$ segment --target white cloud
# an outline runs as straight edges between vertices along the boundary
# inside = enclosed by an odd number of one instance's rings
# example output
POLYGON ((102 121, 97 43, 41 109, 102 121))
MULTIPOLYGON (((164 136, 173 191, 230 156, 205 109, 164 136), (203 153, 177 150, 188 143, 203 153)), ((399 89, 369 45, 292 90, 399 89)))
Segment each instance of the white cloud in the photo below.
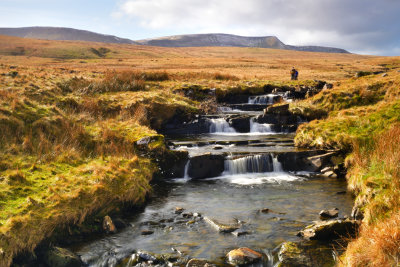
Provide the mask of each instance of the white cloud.
POLYGON ((396 0, 317 0, 224 0, 126 0, 121 3, 115 16, 126 16, 135 18, 141 26, 151 31, 157 31, 189 33, 210 32, 221 32, 245 35, 276 35, 287 43, 298 45, 316 44, 341 47, 359 51, 366 50, 370 51, 386 45, 385 40, 399 43, 400 27, 397 17, 400 10, 400 1, 396 0))

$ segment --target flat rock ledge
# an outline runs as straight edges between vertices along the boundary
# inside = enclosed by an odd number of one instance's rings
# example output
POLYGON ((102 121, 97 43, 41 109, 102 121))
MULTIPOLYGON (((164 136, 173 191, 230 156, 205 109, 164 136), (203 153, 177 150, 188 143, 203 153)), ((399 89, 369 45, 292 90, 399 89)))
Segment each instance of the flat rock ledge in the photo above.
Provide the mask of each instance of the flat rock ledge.
POLYGON ((344 220, 320 221, 308 226, 297 234, 297 235, 306 239, 313 240, 320 240, 327 241, 332 240, 343 237, 347 237, 354 236, 357 231, 359 227, 359 222, 352 220, 347 219, 344 220))

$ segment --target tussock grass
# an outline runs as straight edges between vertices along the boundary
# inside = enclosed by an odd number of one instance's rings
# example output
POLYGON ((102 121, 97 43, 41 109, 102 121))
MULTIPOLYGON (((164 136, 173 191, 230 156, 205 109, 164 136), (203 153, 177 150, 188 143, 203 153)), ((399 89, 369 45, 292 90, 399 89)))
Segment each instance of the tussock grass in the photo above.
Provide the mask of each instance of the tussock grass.
POLYGON ((134 142, 146 136, 156 136, 155 141, 150 143, 145 153, 140 147, 140 154, 162 155, 165 148, 163 140, 150 126, 160 125, 178 110, 184 112, 196 109, 196 103, 169 92, 164 94, 162 90, 133 91, 124 89, 139 76, 148 80, 164 79, 162 73, 140 73, 132 72, 114 73, 110 72, 98 79, 72 78, 61 84, 58 80, 58 89, 50 88, 42 92, 37 87, 34 93, 45 94, 51 93, 49 98, 33 98, 25 95, 26 89, 15 87, 15 91, 4 87, 0 88, 0 124, 2 130, 0 137, 0 236, 0 266, 8 266, 16 254, 26 251, 31 251, 42 241, 54 233, 71 225, 79 225, 89 216, 103 216, 125 202, 140 204, 151 189, 149 183, 157 169, 154 158, 138 156, 138 148, 134 142), (111 91, 103 90, 88 93, 83 90, 92 84, 99 84, 97 88, 111 87, 111 91))
POLYGON ((400 75, 396 72, 390 72, 388 78, 380 75, 371 75, 359 78, 354 78, 336 85, 332 90, 326 90, 305 101, 293 104, 291 110, 300 114, 305 114, 320 110, 316 119, 307 124, 301 126, 296 134, 295 141, 297 145, 339 149, 346 151, 350 155, 346 158, 348 189, 356 195, 355 205, 363 211, 364 216, 362 228, 357 239, 350 242, 347 250, 340 263, 343 266, 398 266, 400 258, 399 248, 400 242, 400 219, 398 211, 400 207, 400 102, 399 94, 400 90, 400 75))
POLYGON ((357 193, 356 204, 363 205, 364 213, 364 223, 360 232, 359 238, 349 244, 342 265, 347 266, 398 266, 400 263, 400 189, 400 124, 395 124, 386 132, 381 135, 375 137, 371 144, 357 144, 352 155, 352 163, 349 175, 349 188, 357 193))

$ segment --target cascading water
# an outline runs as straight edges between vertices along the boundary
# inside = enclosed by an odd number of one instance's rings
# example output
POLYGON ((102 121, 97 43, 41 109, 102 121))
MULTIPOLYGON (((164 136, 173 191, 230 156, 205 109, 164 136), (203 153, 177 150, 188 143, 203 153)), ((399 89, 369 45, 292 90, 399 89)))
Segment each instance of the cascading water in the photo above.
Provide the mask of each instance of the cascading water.
POLYGON ((235 129, 231 127, 227 121, 223 118, 218 118, 216 119, 211 119, 209 120, 210 122, 209 132, 212 133, 236 133, 235 129))
POLYGON ((259 155, 254 155, 243 157, 236 159, 229 159, 225 160, 225 167, 224 174, 227 175, 243 174, 250 173, 254 173, 277 172, 281 172, 282 170, 281 163, 280 165, 279 161, 270 154, 261 154, 259 155))
POLYGON ((274 99, 278 96, 273 94, 267 94, 269 95, 251 96, 250 96, 248 100, 248 104, 274 104, 274 99))
POLYGON ((272 124, 262 124, 255 122, 255 118, 251 118, 250 121, 250 133, 272 133, 274 132, 272 129, 272 124))

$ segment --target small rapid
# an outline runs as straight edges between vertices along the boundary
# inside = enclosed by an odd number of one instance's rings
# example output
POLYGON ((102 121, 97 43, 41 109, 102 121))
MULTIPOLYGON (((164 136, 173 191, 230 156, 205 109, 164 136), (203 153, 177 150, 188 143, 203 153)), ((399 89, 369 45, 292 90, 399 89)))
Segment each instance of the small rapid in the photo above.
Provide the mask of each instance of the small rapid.
POLYGON ((211 119, 209 120, 210 124, 209 131, 211 133, 236 133, 236 130, 232 127, 229 124, 224 118, 218 118, 216 119, 211 119))
MULTIPOLYGON (((283 99, 281 95, 267 94, 258 96, 250 96, 247 103, 218 108, 219 114, 199 116, 197 123, 187 123, 177 136, 166 136, 171 149, 178 151, 188 151, 188 160, 181 163, 178 176, 173 179, 155 181, 153 194, 143 211, 133 214, 129 219, 128 227, 120 230, 116 234, 103 236, 96 240, 88 241, 72 248, 89 267, 118 267, 145 266, 137 263, 137 258, 133 252, 142 251, 172 254, 179 258, 203 258, 225 266, 224 257, 229 250, 240 247, 249 247, 264 253, 265 260, 258 266, 268 267, 275 266, 278 261, 277 250, 283 241, 297 241, 296 235, 299 230, 319 218, 318 211, 332 206, 337 207, 345 214, 350 214, 352 205, 352 196, 337 194, 346 190, 346 182, 335 179, 326 180, 312 172, 302 170, 303 162, 296 159, 308 156, 294 146, 293 135, 297 125, 301 119, 267 114, 261 110, 283 99), (218 232, 206 222, 205 217, 228 223, 242 221, 242 236, 218 232), (178 206, 185 210, 182 214, 175 211, 178 206), (259 212, 265 209, 272 212, 259 212)), ((325 248, 326 254, 321 262, 333 263, 331 248, 325 248)), ((153 263, 146 266, 154 267, 153 263)))
POLYGON ((265 95, 255 96, 250 96, 248 100, 248 104, 260 104, 271 105, 275 103, 279 98, 280 100, 280 96, 273 94, 269 94, 265 95))

